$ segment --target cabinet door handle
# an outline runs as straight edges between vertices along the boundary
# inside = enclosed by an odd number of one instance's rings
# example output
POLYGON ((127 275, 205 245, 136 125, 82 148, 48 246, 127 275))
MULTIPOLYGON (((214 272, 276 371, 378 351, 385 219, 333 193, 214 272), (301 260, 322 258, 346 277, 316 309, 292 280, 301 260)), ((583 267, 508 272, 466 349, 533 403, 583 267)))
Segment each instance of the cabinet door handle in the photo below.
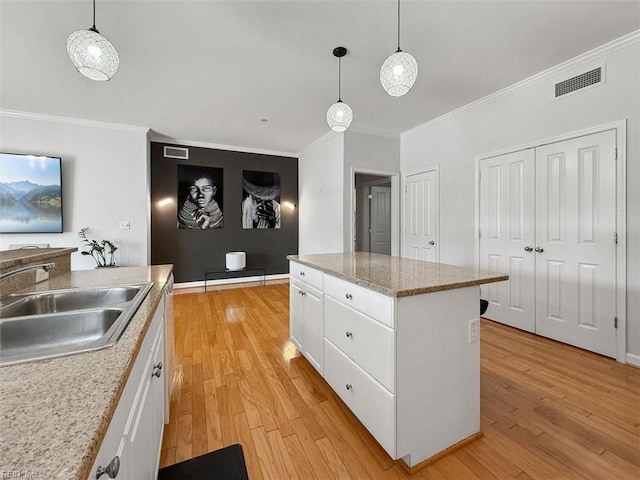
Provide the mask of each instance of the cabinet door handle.
POLYGON ((545 250, 541 247, 536 247, 535 250, 537 253, 541 253, 545 250))
POLYGON ((120 465, 120 461, 119 456, 115 456, 109 463, 106 467, 98 466, 96 473, 96 479, 99 479, 102 475, 106 473, 109 478, 113 479, 117 477, 119 471, 120 465))
POLYGON ((160 377, 162 368, 163 367, 162 362, 157 363, 159 364, 154 365, 153 369, 152 376, 160 377))
POLYGON ((300 276, 305 276, 305 272, 300 272, 300 276))
POLYGON ((302 292, 304 291, 299 290, 298 289, 298 294, 301 295, 305 294, 302 292))
POLYGON ((345 295, 346 299, 351 300, 353 298, 352 295, 353 294, 348 293, 345 295))
POLYGON ((351 338, 353 337, 353 333, 349 331, 346 331, 346 337, 351 338))
POLYGON ((351 390, 353 388, 351 384, 346 384, 345 386, 347 390, 351 390))
POLYGON ((531 246, 525 246, 524 249, 526 252, 530 252, 534 250, 533 249, 531 246))
POLYGON ((432 246, 435 245, 435 242, 432 240, 428 242, 430 246, 431 244, 432 246))

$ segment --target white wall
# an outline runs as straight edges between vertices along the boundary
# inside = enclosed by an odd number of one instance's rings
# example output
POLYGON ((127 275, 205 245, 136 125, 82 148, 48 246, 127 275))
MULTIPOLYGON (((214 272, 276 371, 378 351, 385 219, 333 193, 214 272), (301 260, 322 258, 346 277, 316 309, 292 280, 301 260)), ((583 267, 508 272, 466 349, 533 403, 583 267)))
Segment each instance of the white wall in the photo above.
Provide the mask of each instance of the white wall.
MULTIPOLYGON (((149 152, 148 129, 142 128, 14 112, 0 111, 0 150, 6 152, 49 155, 62 157, 63 179, 63 234, 0 234, 0 249, 7 249, 10 244, 35 243, 48 243, 52 246, 81 247, 77 232, 85 226, 90 228, 89 237, 96 239, 108 239, 120 246, 115 258, 119 265, 147 265, 149 261, 148 199, 149 195, 148 172, 149 152), (130 230, 119 230, 119 220, 128 220, 131 226, 130 230)), ((72 254, 72 270, 93 268, 95 264, 90 257, 82 256, 79 252, 72 254)))
POLYGON ((299 254, 342 252, 343 236, 344 212, 343 202, 344 152, 344 134, 329 133, 307 147, 298 154, 299 196, 299 254))
POLYGON ((640 46, 637 34, 632 39, 615 47, 603 47, 546 75, 541 75, 517 88, 507 89, 501 94, 458 111, 403 134, 401 144, 401 168, 403 172, 419 171, 422 166, 440 164, 440 194, 441 216, 440 253, 442 262, 470 266, 474 265, 475 156, 482 154, 620 120, 627 118, 627 352, 640 355, 640 237, 640 46), (603 64, 606 63, 606 83, 557 99, 553 98, 553 84, 603 64))

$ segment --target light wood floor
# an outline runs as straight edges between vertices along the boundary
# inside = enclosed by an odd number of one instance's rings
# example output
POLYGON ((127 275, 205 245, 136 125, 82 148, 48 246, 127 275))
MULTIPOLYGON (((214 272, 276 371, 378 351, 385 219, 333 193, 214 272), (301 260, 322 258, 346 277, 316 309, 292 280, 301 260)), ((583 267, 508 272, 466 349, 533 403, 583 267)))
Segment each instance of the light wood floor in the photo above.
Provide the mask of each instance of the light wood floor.
MULTIPOLYGON (((236 443, 242 443, 250 479, 398 479, 410 477, 389 457, 288 340, 288 283, 268 286, 175 296, 176 373, 169 425, 165 427, 161 467, 236 443)), ((481 427, 484 437, 434 463, 411 477, 419 479, 595 479, 638 480, 640 476, 640 369, 619 364, 612 360, 488 321, 481 321, 481 427)))

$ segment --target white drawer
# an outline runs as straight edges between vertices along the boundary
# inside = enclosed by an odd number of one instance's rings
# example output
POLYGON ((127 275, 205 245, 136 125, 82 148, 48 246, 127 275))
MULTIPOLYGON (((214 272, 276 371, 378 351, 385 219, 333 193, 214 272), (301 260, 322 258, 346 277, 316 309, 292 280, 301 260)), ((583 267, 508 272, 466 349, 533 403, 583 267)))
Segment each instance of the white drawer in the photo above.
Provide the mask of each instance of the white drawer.
POLYGON ((290 262, 290 277, 295 278, 304 282, 320 290, 323 290, 323 272, 307 266, 291 261, 290 262))
POLYGON ((324 292, 337 300, 358 310, 370 316, 392 328, 394 327, 393 313, 394 305, 393 298, 378 293, 368 289, 329 275, 325 275, 324 284, 324 292))
POLYGON ((325 379, 391 457, 396 459, 395 424, 395 397, 380 384, 352 361, 327 339, 325 339, 324 366, 324 375, 325 379))
POLYGON ((393 393, 395 389, 395 383, 394 379, 395 363, 394 330, 353 309, 325 295, 325 336, 360 366, 393 393))

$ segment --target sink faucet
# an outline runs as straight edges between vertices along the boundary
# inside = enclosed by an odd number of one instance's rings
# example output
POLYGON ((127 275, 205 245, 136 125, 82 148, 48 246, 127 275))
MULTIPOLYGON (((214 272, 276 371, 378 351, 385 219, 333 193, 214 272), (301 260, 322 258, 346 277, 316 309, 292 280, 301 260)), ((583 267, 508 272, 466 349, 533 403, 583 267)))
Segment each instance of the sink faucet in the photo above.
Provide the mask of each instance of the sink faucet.
POLYGON ((42 269, 46 272, 53 271, 56 267, 56 263, 45 263, 43 264, 31 265, 15 270, 2 274, 0 274, 0 280, 3 280, 12 276, 32 270, 42 269))

